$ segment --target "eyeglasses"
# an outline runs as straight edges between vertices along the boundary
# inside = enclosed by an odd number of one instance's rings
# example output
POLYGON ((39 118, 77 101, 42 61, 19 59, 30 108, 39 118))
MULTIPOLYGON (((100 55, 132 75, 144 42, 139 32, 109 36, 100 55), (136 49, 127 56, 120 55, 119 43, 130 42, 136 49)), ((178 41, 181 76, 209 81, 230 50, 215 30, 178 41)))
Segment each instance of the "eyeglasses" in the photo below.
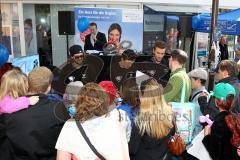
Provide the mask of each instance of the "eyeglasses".
POLYGON ((74 59, 83 59, 84 57, 84 55, 77 55, 79 56, 74 56, 74 59))

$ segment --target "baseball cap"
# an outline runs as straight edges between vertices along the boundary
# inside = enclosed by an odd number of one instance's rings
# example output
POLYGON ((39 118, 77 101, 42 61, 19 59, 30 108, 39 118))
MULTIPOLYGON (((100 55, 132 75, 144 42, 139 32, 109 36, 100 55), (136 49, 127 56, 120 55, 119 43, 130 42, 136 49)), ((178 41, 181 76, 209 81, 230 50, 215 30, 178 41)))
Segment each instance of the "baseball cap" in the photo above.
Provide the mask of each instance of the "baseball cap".
POLYGON ((226 99, 229 94, 233 94, 235 97, 236 93, 236 92, 233 86, 227 83, 218 83, 214 88, 213 92, 210 93, 210 95, 216 97, 214 98, 221 99, 226 100, 226 99))
POLYGON ((208 75, 207 71, 202 68, 198 68, 196 69, 195 69, 189 72, 188 75, 189 77, 193 77, 198 78, 203 80, 207 80, 208 79, 208 75))
POLYGON ((105 91, 109 94, 110 100, 112 101, 116 98, 117 94, 117 89, 113 82, 109 81, 101 81, 99 84, 104 90, 105 91))
POLYGON ((82 47, 79 45, 74 45, 69 48, 70 56, 74 56, 74 55, 79 53, 83 53, 82 47))

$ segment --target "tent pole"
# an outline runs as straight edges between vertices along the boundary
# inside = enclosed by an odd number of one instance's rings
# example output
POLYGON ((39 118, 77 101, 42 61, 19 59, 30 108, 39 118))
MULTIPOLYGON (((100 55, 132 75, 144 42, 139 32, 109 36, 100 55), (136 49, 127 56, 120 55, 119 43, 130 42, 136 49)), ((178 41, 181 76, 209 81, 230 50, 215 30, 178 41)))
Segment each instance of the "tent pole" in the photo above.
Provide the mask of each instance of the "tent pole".
MULTIPOLYGON (((213 34, 217 34, 214 32, 214 30, 217 26, 218 25, 217 23, 218 17, 219 1, 220 0, 212 0, 212 13, 211 24, 211 28, 210 43, 211 41, 210 45, 211 47, 213 40, 214 42, 214 37, 215 35, 213 34)), ((212 47, 208 48, 211 49, 211 48, 212 47)))
MULTIPOLYGON (((219 0, 212 0, 212 8, 211 25, 210 39, 209 48, 209 53, 210 55, 212 44, 215 43, 216 43, 214 38, 216 37, 216 35, 215 28, 216 28, 218 24, 217 25, 218 16, 219 4, 219 0)), ((208 90, 212 90, 214 86, 214 77, 215 75, 210 73, 209 76, 208 90)), ((211 64, 212 62, 210 58, 208 60, 208 68, 212 69, 209 67, 213 66, 211 64)), ((218 44, 214 44, 216 45, 218 44)), ((217 56, 216 54, 215 56, 217 56)), ((217 63, 216 61, 215 63, 217 63)))

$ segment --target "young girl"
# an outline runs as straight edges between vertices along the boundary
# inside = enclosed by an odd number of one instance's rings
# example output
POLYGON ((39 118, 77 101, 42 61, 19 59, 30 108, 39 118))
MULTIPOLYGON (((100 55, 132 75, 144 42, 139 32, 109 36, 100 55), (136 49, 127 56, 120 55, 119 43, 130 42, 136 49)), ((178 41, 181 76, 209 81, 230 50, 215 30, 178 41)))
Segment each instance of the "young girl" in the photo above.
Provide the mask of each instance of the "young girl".
POLYGON ((235 102, 235 97, 238 96, 235 91, 234 87, 227 83, 218 83, 215 87, 212 95, 215 97, 215 103, 217 108, 219 109, 220 113, 215 116, 213 120, 214 120, 214 122, 210 129, 209 125, 205 127, 204 132, 205 136, 203 140, 203 143, 209 154, 213 160, 239 160, 240 158, 239 154, 240 140, 240 119, 239 115, 237 115, 231 112, 235 102))
POLYGON ((14 69, 7 72, 3 75, 1 79, 0 94, 0 114, 7 113, 11 113, 16 112, 25 108, 28 108, 29 105, 34 105, 38 102, 39 98, 38 96, 25 97, 25 96, 27 93, 28 87, 28 83, 26 75, 24 75, 21 71, 14 69))

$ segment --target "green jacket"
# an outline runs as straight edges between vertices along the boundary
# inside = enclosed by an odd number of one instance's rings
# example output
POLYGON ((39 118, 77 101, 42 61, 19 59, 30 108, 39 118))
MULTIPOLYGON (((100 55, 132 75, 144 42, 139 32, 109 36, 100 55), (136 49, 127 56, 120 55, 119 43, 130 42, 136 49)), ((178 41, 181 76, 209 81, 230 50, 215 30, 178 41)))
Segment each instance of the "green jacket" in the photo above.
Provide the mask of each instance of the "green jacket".
POLYGON ((185 68, 179 68, 177 69, 171 73, 171 76, 168 82, 166 87, 164 89, 164 95, 166 102, 180 102, 181 97, 181 93, 183 86, 183 79, 186 84, 185 101, 186 103, 187 101, 188 103, 191 92, 191 82, 186 72, 185 68))

